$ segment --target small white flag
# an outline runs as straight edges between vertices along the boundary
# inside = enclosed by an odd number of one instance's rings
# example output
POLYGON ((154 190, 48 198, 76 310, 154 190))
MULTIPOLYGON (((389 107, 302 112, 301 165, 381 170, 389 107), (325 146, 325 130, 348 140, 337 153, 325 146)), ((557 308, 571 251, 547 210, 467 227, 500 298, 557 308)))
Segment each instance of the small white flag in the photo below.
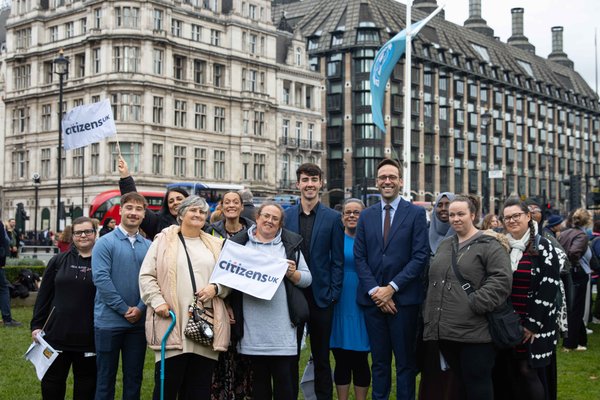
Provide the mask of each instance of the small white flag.
POLYGON ((80 148, 92 143, 98 142, 104 138, 115 135, 116 131, 112 110, 109 100, 106 99, 100 102, 77 107, 68 112, 63 119, 62 124, 62 131, 64 146, 65 150, 80 148))

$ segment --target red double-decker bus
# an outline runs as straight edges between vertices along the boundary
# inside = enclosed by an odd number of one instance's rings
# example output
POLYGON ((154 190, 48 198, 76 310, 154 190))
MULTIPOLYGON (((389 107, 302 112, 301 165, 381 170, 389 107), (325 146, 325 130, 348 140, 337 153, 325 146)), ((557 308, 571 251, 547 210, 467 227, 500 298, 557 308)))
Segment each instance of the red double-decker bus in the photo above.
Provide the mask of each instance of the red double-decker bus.
MULTIPOLYGON (((120 223, 120 201, 121 195, 119 190, 110 190, 98 194, 91 203, 89 211, 90 218, 95 218, 99 220, 101 225, 103 225, 106 219, 110 217, 116 220, 117 225, 120 223)), ((147 192, 143 191, 139 193, 145 197, 148 203, 148 209, 156 211, 161 208, 165 192, 147 192)))

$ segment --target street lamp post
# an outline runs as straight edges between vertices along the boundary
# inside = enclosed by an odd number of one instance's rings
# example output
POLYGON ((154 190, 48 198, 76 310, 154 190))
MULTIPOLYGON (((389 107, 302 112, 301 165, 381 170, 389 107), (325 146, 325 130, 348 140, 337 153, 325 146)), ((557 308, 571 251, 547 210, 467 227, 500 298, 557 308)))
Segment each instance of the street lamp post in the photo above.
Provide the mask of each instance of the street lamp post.
POLYGON ((62 48, 57 58, 53 60, 54 67, 54 71, 59 77, 59 91, 58 124, 58 153, 57 158, 58 162, 57 171, 57 212, 56 233, 60 232, 61 202, 61 186, 62 164, 62 128, 63 106, 63 91, 64 77, 68 74, 69 60, 64 57, 62 48))
POLYGON ((34 173, 32 177, 34 185, 35 208, 34 219, 34 244, 38 245, 38 196, 39 186, 41 183, 41 179, 40 175, 36 172, 37 173, 34 173))

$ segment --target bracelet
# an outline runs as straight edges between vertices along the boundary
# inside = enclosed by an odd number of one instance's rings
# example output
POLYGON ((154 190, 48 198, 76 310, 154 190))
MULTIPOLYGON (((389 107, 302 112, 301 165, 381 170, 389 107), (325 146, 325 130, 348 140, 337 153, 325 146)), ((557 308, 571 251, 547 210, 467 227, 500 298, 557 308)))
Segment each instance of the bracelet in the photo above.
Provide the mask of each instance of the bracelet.
POLYGON ((215 289, 215 293, 216 291, 215 295, 218 295, 219 293, 219 288, 217 284, 216 283, 212 283, 210 284, 214 285, 215 289))

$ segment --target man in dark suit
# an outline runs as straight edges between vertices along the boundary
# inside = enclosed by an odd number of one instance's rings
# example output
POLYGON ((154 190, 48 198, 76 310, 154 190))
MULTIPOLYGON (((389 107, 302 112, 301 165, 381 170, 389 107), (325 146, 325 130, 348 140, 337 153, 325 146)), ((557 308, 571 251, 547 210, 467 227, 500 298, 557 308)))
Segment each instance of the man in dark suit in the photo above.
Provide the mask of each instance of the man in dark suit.
POLYGON ((333 385, 329 360, 329 344, 334 303, 339 299, 343 280, 343 263, 344 233, 340 214, 319 202, 319 191, 322 187, 322 170, 315 164, 307 163, 300 166, 296 171, 298 188, 301 196, 300 204, 288 208, 285 213, 285 227, 303 236, 302 251, 313 278, 311 286, 305 290, 310 312, 308 327, 315 372, 315 392, 318 400, 331 400, 333 395, 333 385))
POLYGON ((416 371, 415 349, 418 312, 425 295, 421 280, 429 255, 428 233, 425 210, 402 199, 399 194, 403 185, 400 166, 395 160, 385 159, 377 166, 377 184, 383 201, 368 208, 361 213, 357 228, 354 249, 355 261, 359 279, 357 302, 364 308, 373 361, 372 370, 373 381, 372 400, 389 399, 391 384, 391 371, 392 351, 395 357, 397 389, 396 400, 414 399, 416 371))

